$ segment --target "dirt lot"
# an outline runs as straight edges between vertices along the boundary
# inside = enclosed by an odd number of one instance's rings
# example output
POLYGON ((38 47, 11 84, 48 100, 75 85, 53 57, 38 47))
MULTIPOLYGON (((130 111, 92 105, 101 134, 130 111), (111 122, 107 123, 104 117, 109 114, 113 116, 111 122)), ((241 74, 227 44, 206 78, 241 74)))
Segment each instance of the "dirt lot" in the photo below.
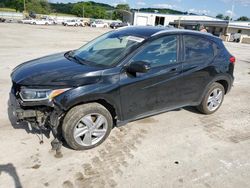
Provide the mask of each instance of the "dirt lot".
POLYGON ((216 188, 227 187, 238 188, 249 187, 250 183, 250 72, 250 45, 227 43, 228 48, 237 58, 235 74, 236 79, 232 90, 225 98, 224 103, 219 111, 213 115, 207 116, 199 114, 192 107, 169 112, 131 123, 123 127, 114 129, 106 142, 97 148, 86 151, 74 151, 66 147, 62 148, 63 158, 56 158, 50 148, 50 142, 52 138, 44 138, 44 144, 40 145, 38 137, 25 127, 14 127, 9 123, 7 109, 8 93, 11 87, 10 74, 12 69, 22 62, 45 55, 76 48, 93 38, 109 30, 106 29, 88 28, 74 28, 58 26, 38 26, 11 24, 0 24, 0 125, 0 187, 26 187, 30 188, 49 187, 63 187, 67 188, 78 187, 84 188, 95 187, 195 187, 216 188))

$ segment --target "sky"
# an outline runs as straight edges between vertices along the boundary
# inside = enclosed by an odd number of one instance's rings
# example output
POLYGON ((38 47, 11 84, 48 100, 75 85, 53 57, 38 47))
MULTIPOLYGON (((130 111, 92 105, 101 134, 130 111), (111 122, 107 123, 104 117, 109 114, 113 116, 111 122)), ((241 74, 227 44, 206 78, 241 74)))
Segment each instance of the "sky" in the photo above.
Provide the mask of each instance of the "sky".
MULTIPOLYGON (((220 13, 225 14, 223 15, 233 16, 233 20, 241 16, 245 16, 250 17, 250 0, 170 0, 166 1, 162 0, 110 0, 94 0, 92 1, 99 2, 109 4, 114 6, 121 3, 125 3, 129 4, 131 8, 149 8, 147 7, 154 8, 168 8, 183 11, 187 11, 191 13, 202 14, 210 15, 211 16, 215 16, 220 13)), ((83 0, 48 0, 51 2, 60 2, 65 3, 72 2, 78 2, 83 0)))

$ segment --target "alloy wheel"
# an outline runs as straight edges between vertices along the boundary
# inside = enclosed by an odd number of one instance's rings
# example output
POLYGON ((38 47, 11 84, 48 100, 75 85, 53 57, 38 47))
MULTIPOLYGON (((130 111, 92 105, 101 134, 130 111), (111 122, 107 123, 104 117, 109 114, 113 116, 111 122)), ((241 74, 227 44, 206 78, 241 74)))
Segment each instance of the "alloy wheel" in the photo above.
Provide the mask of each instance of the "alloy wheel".
POLYGON ((84 146, 91 146, 96 144, 104 138, 108 129, 108 123, 106 118, 102 115, 98 113, 93 113, 86 115, 80 119, 74 128, 73 135, 75 140, 79 145, 84 146))
POLYGON ((222 101, 223 97, 223 91, 219 88, 215 88, 210 94, 207 101, 207 107, 209 111, 215 111, 220 105, 222 101))

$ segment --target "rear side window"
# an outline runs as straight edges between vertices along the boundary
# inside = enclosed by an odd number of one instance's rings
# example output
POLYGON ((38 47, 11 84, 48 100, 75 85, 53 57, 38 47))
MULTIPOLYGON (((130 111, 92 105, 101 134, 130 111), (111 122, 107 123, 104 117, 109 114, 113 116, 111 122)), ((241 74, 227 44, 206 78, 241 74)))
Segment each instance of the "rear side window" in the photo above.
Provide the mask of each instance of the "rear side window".
POLYGON ((214 48, 213 43, 208 40, 204 39, 200 37, 188 35, 184 35, 184 41, 185 59, 187 61, 192 61, 190 62, 197 61, 195 62, 200 61, 201 63, 205 61, 211 60, 214 56, 214 48))

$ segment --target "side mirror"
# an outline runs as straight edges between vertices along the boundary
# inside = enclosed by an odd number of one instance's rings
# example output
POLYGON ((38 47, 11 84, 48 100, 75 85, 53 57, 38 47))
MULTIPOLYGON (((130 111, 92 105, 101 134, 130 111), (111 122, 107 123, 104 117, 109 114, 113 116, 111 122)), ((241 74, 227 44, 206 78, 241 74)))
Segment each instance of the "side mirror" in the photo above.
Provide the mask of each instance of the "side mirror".
POLYGON ((149 71, 150 69, 150 64, 146 62, 142 61, 137 61, 130 63, 130 64, 126 69, 128 72, 133 73, 138 73, 136 72, 141 73, 145 73, 149 71))

